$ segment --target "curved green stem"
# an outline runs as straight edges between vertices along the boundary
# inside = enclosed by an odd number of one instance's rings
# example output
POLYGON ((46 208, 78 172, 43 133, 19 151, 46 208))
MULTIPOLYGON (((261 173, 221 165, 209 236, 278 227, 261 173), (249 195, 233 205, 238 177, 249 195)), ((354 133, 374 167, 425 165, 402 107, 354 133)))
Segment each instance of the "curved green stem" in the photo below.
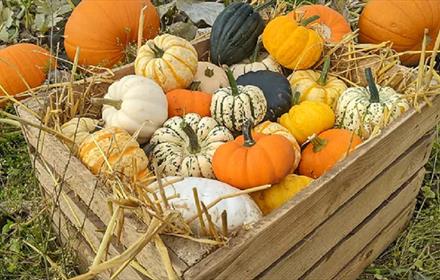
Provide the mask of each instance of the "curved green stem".
POLYGON ((113 107, 118 110, 120 110, 123 102, 122 100, 118 100, 105 98, 92 98, 91 103, 97 105, 108 105, 113 107))
POLYGON ((301 20, 299 24, 302 26, 306 26, 310 23, 320 18, 321 17, 317 15, 313 15, 315 16, 312 16, 308 18, 301 20))
POLYGON ((325 57, 323 68, 320 75, 319 79, 317 81, 318 84, 322 86, 325 86, 327 82, 327 78, 330 66, 330 59, 327 55, 326 58, 325 57))
POLYGON ((378 103, 380 102, 380 98, 378 89, 374 81, 374 80, 371 68, 366 68, 365 70, 365 74, 368 85, 369 90, 370 94, 370 102, 373 103, 378 103))
POLYGON ((253 54, 251 58, 251 63, 253 63, 257 61, 258 55, 260 51, 261 47, 261 37, 259 37, 255 48, 253 54))
POLYGON ((181 128, 185 133, 188 137, 189 141, 189 145, 188 149, 191 154, 195 154, 200 152, 201 150, 201 148, 198 141, 198 138, 195 132, 192 128, 187 122, 183 121, 180 125, 181 128))
POLYGON ((194 81, 190 84, 189 89, 192 91, 199 91, 200 89, 201 81, 194 81))
POLYGON ((311 143, 313 147, 313 152, 316 153, 321 151, 327 145, 328 141, 328 140, 321 138, 317 136, 316 136, 311 139, 311 143))
POLYGON ((232 95, 235 96, 239 95, 238 86, 236 81, 231 70, 228 68, 226 68, 226 72, 230 86, 232 90, 232 95))
POLYGON ((291 106, 298 105, 300 102, 301 93, 300 92, 295 90, 295 91, 292 95, 291 106))
POLYGON ((252 137, 252 129, 253 125, 251 120, 247 119, 248 120, 244 121, 242 128, 242 132, 244 139, 244 146, 247 147, 251 147, 256 144, 256 142, 252 137))
POLYGON ((160 58, 164 55, 164 51, 158 47, 153 43, 149 45, 151 46, 150 47, 154 53, 156 57, 156 58, 160 58))

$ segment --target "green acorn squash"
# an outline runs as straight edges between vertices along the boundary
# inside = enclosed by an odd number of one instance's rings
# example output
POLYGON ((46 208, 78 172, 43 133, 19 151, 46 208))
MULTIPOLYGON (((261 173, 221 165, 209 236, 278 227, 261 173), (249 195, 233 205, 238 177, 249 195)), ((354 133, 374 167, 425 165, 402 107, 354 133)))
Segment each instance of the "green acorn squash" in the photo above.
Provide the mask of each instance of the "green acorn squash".
POLYGON ((267 104, 267 111, 264 120, 277 121, 277 118, 283 114, 288 112, 292 104, 292 94, 290 84, 286 77, 279 73, 266 70, 262 70, 254 72, 250 72, 240 76, 237 80, 237 85, 255 85, 263 91, 267 104))
POLYGON ((225 64, 232 65, 241 61, 252 54, 257 43, 258 37, 262 34, 264 27, 264 22, 258 12, 253 9, 253 7, 246 3, 232 3, 223 10, 218 16, 213 24, 210 38, 211 46, 210 50, 211 58, 211 62, 217 65, 225 64))

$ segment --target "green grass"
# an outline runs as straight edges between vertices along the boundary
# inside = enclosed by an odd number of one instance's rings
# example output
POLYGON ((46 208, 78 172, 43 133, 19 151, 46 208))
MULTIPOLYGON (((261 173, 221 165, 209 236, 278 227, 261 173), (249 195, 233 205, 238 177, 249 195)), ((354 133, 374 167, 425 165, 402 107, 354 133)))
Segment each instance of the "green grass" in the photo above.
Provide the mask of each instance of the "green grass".
POLYGON ((39 186, 32 172, 32 166, 28 155, 27 146, 18 128, 7 127, 0 125, 0 279, 61 279, 62 274, 69 276, 74 275, 75 261, 70 251, 57 244, 56 237, 51 227, 49 208, 47 203, 42 198, 39 186), (51 265, 49 261, 53 261, 57 265, 51 265))

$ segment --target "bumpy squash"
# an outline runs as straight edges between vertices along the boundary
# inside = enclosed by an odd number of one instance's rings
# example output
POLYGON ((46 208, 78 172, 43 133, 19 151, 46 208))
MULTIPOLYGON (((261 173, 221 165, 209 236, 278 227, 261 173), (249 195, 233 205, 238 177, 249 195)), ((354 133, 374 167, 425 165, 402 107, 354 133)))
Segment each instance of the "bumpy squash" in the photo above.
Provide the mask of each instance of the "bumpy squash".
POLYGON ((280 183, 272 185, 270 188, 257 192, 251 193, 251 196, 257 204, 263 213, 264 216, 268 214, 281 206, 293 197, 299 192, 308 186, 314 179, 305 176, 301 176, 293 174, 289 174, 280 183))
POLYGON ((264 47, 274 59, 284 67, 295 70, 307 69, 314 65, 320 58, 323 48, 323 40, 317 32, 311 29, 305 27, 313 18, 305 20, 299 24, 290 16, 286 15, 287 16, 279 16, 270 21, 265 28, 262 37, 264 47))
POLYGON ((135 63, 135 73, 152 79, 160 85, 165 92, 178 88, 187 88, 193 80, 197 70, 197 66, 198 56, 197 52, 191 43, 182 38, 168 34, 164 34, 154 38, 153 40, 148 40, 138 51, 135 63))
POLYGON ((128 1, 112 0, 87 0, 79 3, 67 21, 64 34, 65 38, 64 44, 67 55, 72 62, 75 56, 77 47, 80 48, 78 64, 83 65, 98 65, 106 67, 111 67, 122 60, 126 55, 126 50, 130 43, 135 43, 138 37, 139 21, 140 15, 144 6, 148 6, 144 13, 143 39, 149 39, 153 38, 158 34, 160 25, 159 16, 153 4, 148 0, 132 0, 128 1))
POLYGON ((365 72, 368 83, 368 88, 360 87, 349 88, 340 96, 336 110, 337 120, 337 124, 341 127, 355 132, 365 140, 374 134, 378 133, 384 127, 403 113, 409 109, 409 105, 402 95, 399 94, 390 87, 381 87, 376 85, 370 68, 367 68, 365 72))
POLYGON ((174 117, 165 122, 162 128, 158 129, 151 138, 150 143, 152 147, 152 151, 150 155, 151 162, 163 170, 164 175, 169 176, 186 176, 211 178, 215 178, 212 170, 211 163, 213 155, 217 148, 224 143, 233 139, 232 134, 225 127, 220 125, 213 119, 209 117, 205 117, 201 118, 198 114, 191 113, 181 117, 174 117))
POLYGON ((354 133, 344 129, 330 129, 319 134, 318 136, 314 137, 302 152, 301 161, 299 167, 299 174, 311 177, 312 178, 317 178, 321 176, 338 162, 344 158, 358 146, 363 141, 354 133))
POLYGON ((241 131, 243 124, 247 119, 251 119, 256 124, 260 123, 265 117, 267 109, 267 102, 263 93, 262 90, 255 86, 249 85, 245 86, 237 85, 232 73, 228 68, 227 73, 230 84, 230 87, 217 90, 213 96, 211 106, 211 116, 215 119, 222 125, 223 125, 233 132, 241 131))
POLYGON ((200 91, 212 94, 217 90, 221 88, 229 87, 229 82, 225 72, 222 68, 209 62, 199 61, 196 74, 194 77, 194 82, 199 84, 199 89, 200 91))
POLYGON ((335 114, 331 108, 325 103, 306 100, 298 105, 294 105, 289 111, 288 113, 283 114, 279 120, 279 123, 288 129, 292 133, 299 144, 303 144, 308 138, 314 134, 317 134, 327 129, 332 128, 335 122, 335 114))
POLYGON ((90 169, 92 173, 96 175, 101 173, 105 175, 111 173, 118 176, 123 181, 140 183, 149 181, 148 159, 136 140, 127 132, 121 128, 109 127, 89 135, 81 144, 79 150, 79 157, 84 164, 90 169))
POLYGON ((253 7, 246 3, 238 2, 234 2, 227 6, 217 17, 212 27, 210 39, 211 51, 210 49, 211 60, 214 64, 219 65, 225 64, 232 65, 241 61, 251 55, 257 43, 258 38, 264 29, 264 22, 258 12, 254 11, 253 7))
POLYGON ((283 178, 291 172, 295 159, 295 154, 291 142, 281 135, 267 135, 256 133, 251 134, 251 121, 246 121, 243 126, 243 135, 219 147, 214 154, 212 161, 212 166, 217 179, 240 189, 245 189, 267 184, 272 184, 280 182, 283 178))
POLYGON ((289 76, 288 79, 294 92, 296 91, 300 93, 300 101, 308 100, 322 102, 328 104, 334 111, 336 108, 339 96, 348 88, 343 81, 335 77, 328 75, 330 63, 329 59, 326 59, 323 68, 321 72, 310 70, 302 70, 296 71, 289 76))
POLYGON ((276 121, 278 117, 287 112, 288 112, 291 106, 292 96, 291 88, 288 80, 281 74, 266 70, 260 70, 262 71, 250 72, 240 76, 237 80, 237 84, 245 86, 248 85, 252 85, 258 87, 263 91, 267 104, 267 111, 264 120, 276 121))

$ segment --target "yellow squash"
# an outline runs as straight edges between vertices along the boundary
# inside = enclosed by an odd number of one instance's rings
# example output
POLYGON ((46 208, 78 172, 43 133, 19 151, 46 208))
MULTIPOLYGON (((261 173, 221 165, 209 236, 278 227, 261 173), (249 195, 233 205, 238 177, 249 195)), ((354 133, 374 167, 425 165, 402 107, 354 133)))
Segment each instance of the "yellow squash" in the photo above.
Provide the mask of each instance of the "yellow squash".
POLYGON ((281 206, 286 202, 293 197, 299 192, 308 186, 314 179, 305 176, 301 176, 293 174, 290 174, 283 179, 280 183, 273 185, 269 188, 259 192, 251 193, 251 196, 260 208, 264 215, 268 214, 275 209, 281 206))
POLYGON ((335 111, 339 97, 347 88, 347 87, 343 81, 333 76, 329 76, 328 74, 330 63, 328 57, 325 61, 322 71, 304 70, 296 71, 289 76, 288 79, 292 88, 292 92, 300 92, 300 101, 308 100, 322 102, 328 104, 335 111))
POLYGON ((284 67, 295 70, 307 69, 314 65, 319 60, 323 50, 323 40, 317 32, 304 26, 312 21, 317 19, 317 17, 311 17, 299 23, 291 16, 278 16, 269 22, 263 32, 262 37, 264 47, 274 59, 284 67))
MULTIPOLYGON (((298 142, 300 144, 304 143, 308 138, 314 134, 318 134, 325 130, 333 127, 335 122, 335 114, 329 105, 321 102, 311 101, 306 100, 306 101, 292 107, 289 112, 282 115, 278 122, 290 131, 298 142)), ((295 97, 299 97, 297 93, 295 97)))

